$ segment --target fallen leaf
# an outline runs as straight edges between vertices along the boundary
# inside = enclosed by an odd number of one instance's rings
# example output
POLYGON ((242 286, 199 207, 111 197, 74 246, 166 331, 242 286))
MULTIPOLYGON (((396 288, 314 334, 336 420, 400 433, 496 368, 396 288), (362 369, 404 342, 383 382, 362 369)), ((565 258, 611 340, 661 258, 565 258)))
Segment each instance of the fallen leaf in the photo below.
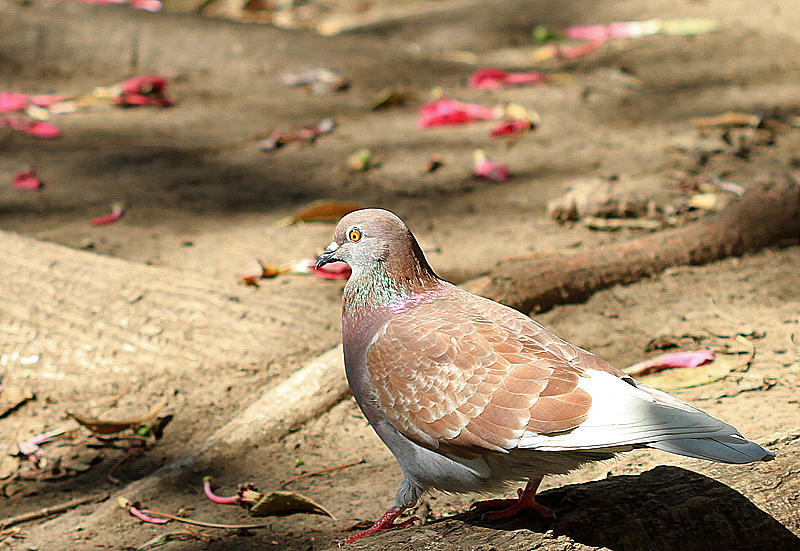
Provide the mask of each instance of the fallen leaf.
POLYGON ((438 156, 432 156, 430 160, 426 164, 422 171, 421 170, 422 174, 429 174, 434 172, 441 168, 445 164, 442 158, 438 156))
POLYGON ((368 170, 372 165, 372 155, 369 149, 363 148, 357 151, 348 157, 346 161, 346 167, 352 171, 363 172, 368 170))
POLYGON ((5 417, 28 401, 34 399, 35 395, 29 388, 21 388, 13 386, 4 385, 0 385, 0 418, 5 417))
POLYGON ((167 405, 167 399, 163 398, 157 405, 153 407, 145 414, 137 418, 126 420, 106 420, 77 414, 73 412, 67 412, 67 415, 94 433, 105 435, 118 433, 128 429, 136 429, 156 420, 157 414, 167 405))
POLYGON ((300 494, 282 491, 276 491, 264 495, 250 507, 249 511, 252 516, 260 516, 281 515, 302 512, 325 515, 331 518, 336 518, 323 507, 312 500, 300 494))
POLYGON ((260 150, 265 151, 273 151, 289 143, 298 142, 312 143, 319 137, 330 133, 335 129, 336 125, 335 121, 329 118, 325 118, 313 125, 304 127, 298 130, 290 132, 275 130, 259 143, 260 150))
POLYGON ((538 63, 553 60, 559 60, 572 59, 584 56, 594 51, 605 43, 605 39, 601 39, 574 45, 549 44, 533 51, 532 56, 532 60, 538 63))
POLYGON ((497 119, 501 113, 498 108, 472 103, 466 103, 446 98, 442 98, 428 103, 421 107, 420 112, 419 125, 424 128, 433 126, 452 125, 458 125, 473 121, 497 119))
POLYGON ((330 200, 319 200, 308 204, 308 205, 295 214, 280 220, 275 224, 278 226, 284 226, 302 222, 338 222, 339 219, 350 212, 364 208, 360 204, 352 202, 346 202, 330 200))
POLYGON ((413 99, 413 93, 407 90, 397 88, 389 86, 381 90, 373 96, 367 104, 367 108, 371 110, 378 110, 393 106, 398 106, 405 105, 413 99))
POLYGON ((24 190, 34 190, 41 189, 43 185, 40 179, 39 179, 32 168, 27 170, 16 173, 13 180, 13 184, 14 188, 24 190))
POLYGON ((349 87, 349 82, 345 79, 337 72, 329 69, 321 68, 311 68, 295 72, 284 72, 279 75, 279 79, 286 85, 292 87, 296 87, 301 86, 306 87, 315 95, 332 95, 349 87))
POLYGON ((760 116, 749 113, 730 111, 716 116, 695 118, 691 121, 693 126, 700 128, 707 127, 757 127, 761 124, 762 120, 760 116))
POLYGON ((479 89, 496 89, 509 86, 539 83, 547 81, 549 76, 538 71, 522 72, 508 72, 495 68, 478 68, 470 78, 468 83, 469 87, 479 89))
POLYGON ((717 210, 727 201, 720 194, 712 192, 702 193, 693 195, 688 202, 688 206, 691 208, 710 211, 717 210))
POLYGON ((490 161, 483 150, 477 150, 473 153, 474 161, 474 175, 480 178, 486 179, 497 182, 502 181, 507 181, 509 178, 509 171, 508 167, 502 164, 490 161))
POLYGON ((550 30, 544 25, 539 24, 533 27, 531 34, 533 39, 537 42, 543 43, 561 39, 563 37, 558 33, 554 32, 550 30))

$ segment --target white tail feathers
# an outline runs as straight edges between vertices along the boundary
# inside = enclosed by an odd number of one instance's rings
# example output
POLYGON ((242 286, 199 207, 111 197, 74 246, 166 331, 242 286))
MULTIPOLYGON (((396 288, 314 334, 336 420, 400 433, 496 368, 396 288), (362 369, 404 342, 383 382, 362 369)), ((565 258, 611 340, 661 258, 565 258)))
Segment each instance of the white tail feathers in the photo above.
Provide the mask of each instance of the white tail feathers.
POLYGON ((775 457, 775 453, 761 446, 738 435, 731 435, 726 437, 712 438, 694 438, 666 440, 649 444, 646 446, 671 453, 699 459, 735 464, 741 464, 759 461, 766 461, 771 460, 775 457))
POLYGON ((519 443, 520 448, 544 451, 584 451, 602 449, 648 447, 680 455, 713 461, 739 464, 772 459, 774 453, 745 438, 732 426, 663 392, 629 380, 623 380, 613 374, 592 370, 589 377, 582 377, 579 385, 592 396, 592 404, 587 418, 577 429, 554 435, 525 433, 519 443))

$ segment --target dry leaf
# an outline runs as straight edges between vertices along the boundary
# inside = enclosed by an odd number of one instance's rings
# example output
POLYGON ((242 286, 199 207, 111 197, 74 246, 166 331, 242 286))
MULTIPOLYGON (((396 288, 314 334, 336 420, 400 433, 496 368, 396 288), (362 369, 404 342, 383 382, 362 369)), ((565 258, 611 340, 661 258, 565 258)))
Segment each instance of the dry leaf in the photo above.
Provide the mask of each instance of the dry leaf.
POLYGON ((338 222, 339 219, 350 212, 363 208, 363 206, 357 203, 328 200, 319 200, 311 203, 297 213, 289 217, 282 219, 275 224, 278 226, 284 226, 302 222, 338 222))
POLYGON ((34 399, 34 393, 28 388, 21 388, 2 385, 0 388, 0 418, 3 418, 28 401, 34 399))
POLYGON ((669 369, 650 374, 639 378, 644 383, 655 388, 666 391, 689 388, 703 385, 723 379, 734 369, 729 357, 717 353, 713 362, 689 369, 669 369))
POLYGON ((69 411, 67 415, 71 417, 80 424, 94 433, 104 435, 117 433, 129 429, 135 429, 154 420, 159 412, 166 406, 167 400, 168 399, 164 398, 146 414, 137 418, 126 420, 104 420, 97 418, 80 415, 69 411))
POLYGON ((262 516, 279 515, 300 512, 319 514, 334 518, 334 516, 320 505, 305 496, 292 492, 276 491, 266 494, 250 507, 249 511, 252 516, 262 516))

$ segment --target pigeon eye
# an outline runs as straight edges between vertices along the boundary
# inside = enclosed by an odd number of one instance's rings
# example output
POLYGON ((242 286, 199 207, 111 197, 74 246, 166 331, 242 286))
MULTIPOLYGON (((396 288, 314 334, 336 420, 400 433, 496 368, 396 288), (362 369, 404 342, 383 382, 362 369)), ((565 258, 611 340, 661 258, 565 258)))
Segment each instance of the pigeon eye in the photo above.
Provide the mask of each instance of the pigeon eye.
POLYGON ((349 240, 353 242, 357 242, 361 239, 362 235, 361 233, 362 232, 357 229, 351 229, 348 234, 348 236, 349 240))

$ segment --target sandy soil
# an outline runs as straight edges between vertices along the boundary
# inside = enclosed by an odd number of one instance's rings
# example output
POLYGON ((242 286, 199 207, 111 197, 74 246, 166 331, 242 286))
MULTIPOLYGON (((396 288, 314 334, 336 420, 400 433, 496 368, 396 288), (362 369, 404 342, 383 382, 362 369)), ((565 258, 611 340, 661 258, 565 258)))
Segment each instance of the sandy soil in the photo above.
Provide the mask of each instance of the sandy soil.
MULTIPOLYGON (((793 1, 618 2, 516 2, 495 0, 364 27, 335 37, 179 15, 45 2, 10 2, 0 7, 0 81, 4 90, 80 93, 144 72, 164 73, 179 103, 170 110, 103 107, 55 118, 65 136, 47 143, 0 130, 0 181, 32 164, 47 186, 34 194, 0 185, 0 230, 59 244, 75 262, 53 276, 58 293, 41 296, 39 312, 19 307, 38 284, 9 286, 0 307, 0 372, 4 384, 30 387, 38 398, 0 420, 0 442, 20 439, 66 424, 66 411, 135 416, 166 396, 173 420, 156 446, 142 457, 126 461, 108 475, 124 452, 76 445, 61 476, 0 481, 0 517, 16 515, 84 495, 115 491, 194 449, 270 384, 337 343, 341 283, 288 274, 249 289, 235 281, 257 259, 280 265, 312 256, 330 241, 330 223, 277 227, 274 222, 315 199, 333 198, 392 209, 409 222, 439 274, 458 283, 481 274, 505 256, 594 246, 636 235, 637 231, 597 232, 579 224, 559 225, 546 216, 546 202, 577 182, 611 179, 662 204, 679 204, 689 196, 677 183, 708 177, 730 180, 746 187, 799 175, 800 9, 793 1), (715 17, 722 30, 692 38, 658 36, 611 42, 585 58, 546 67, 569 75, 555 84, 490 91, 469 90, 465 82, 478 63, 532 69, 530 28, 648 17, 715 17), (422 130, 417 127, 417 108, 437 85, 457 99, 492 104, 513 101, 538 110, 541 128, 512 147, 488 139, 489 124, 422 130), (128 286, 157 289, 159 310, 143 311, 129 320, 139 333, 187 311, 210 312, 230 330, 195 331, 190 343, 184 330, 150 335, 149 348, 126 336, 118 302, 128 286), (775 140, 740 155, 715 132, 701 136, 690 120, 731 110, 763 114, 774 121, 775 140), (278 71, 319 65, 338 70, 352 82, 348 92, 319 98, 278 83, 278 71), (293 144, 271 154, 258 151, 255 135, 274 128, 295 128, 330 115, 338 128, 312 146, 293 144), (472 150, 480 148, 511 167, 513 179, 500 185, 471 178, 472 150), (388 85, 407 87, 417 98, 411 105, 373 112, 363 108, 375 92, 388 85), (88 220, 106 212, 111 201, 125 201, 129 212, 116 224, 92 228, 88 220), (344 166, 347 156, 366 146, 380 166, 355 174, 344 166), (83 265, 97 267, 98 292, 69 278, 83 265), (86 313, 85 320, 58 318, 64 295, 86 313), (441 171, 420 174, 432 154, 445 160, 441 171), (271 336, 258 331, 277 319, 286 329, 271 336), (113 256, 121 262, 94 264, 87 255, 113 256), (204 289, 231 299, 200 302, 204 289), (126 281, 126 266, 142 280, 126 281)), ((475 496, 430 495, 414 513, 426 522, 403 532, 384 534, 353 546, 360 549, 717 549, 800 548, 798 465, 800 461, 800 288, 800 246, 795 242, 701 267, 680 267, 647 281, 598 293, 584 304, 559 307, 537 318, 572 342, 623 366, 645 358, 650 340, 670 335, 685 343, 745 350, 735 360, 752 357, 746 369, 711 384, 674 391, 677 396, 731 422, 750 438, 775 446, 780 458, 769 464, 734 468, 642 451, 547 482, 543 500, 560 515, 553 525, 532 517, 505 523, 485 523, 465 512, 475 496), (625 500, 622 518, 609 519, 600 513, 618 506, 615 494, 625 500), (692 500, 691 486, 717 500, 692 500)), ((269 529, 246 531, 200 530, 203 540, 166 542, 164 549, 323 549, 359 520, 374 519, 390 504, 400 477, 397 465, 349 399, 276 442, 250 442, 232 458, 187 470, 179 484, 140 499, 157 509, 218 522, 247 522, 246 513, 209 504, 199 493, 202 475, 212 474, 224 490, 250 479, 266 490, 297 474, 363 458, 361 465, 289 485, 326 506, 339 520, 297 514, 268 520, 269 529)), ((87 527, 80 521, 96 507, 91 503, 52 519, 22 524, 20 534, 0 540, 0 549, 132 549, 178 526, 146 526, 121 511, 111 522, 87 527)), ((3 458, 0 477, 13 461, 3 458)))

